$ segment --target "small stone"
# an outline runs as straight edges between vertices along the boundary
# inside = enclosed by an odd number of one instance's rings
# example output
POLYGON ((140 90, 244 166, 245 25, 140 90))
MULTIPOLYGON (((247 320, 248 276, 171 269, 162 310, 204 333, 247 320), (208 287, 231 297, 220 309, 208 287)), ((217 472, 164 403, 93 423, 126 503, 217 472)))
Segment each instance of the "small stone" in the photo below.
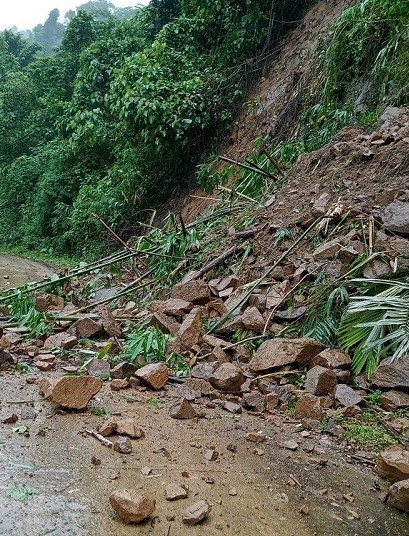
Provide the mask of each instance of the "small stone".
POLYGON ((378 473, 381 477, 393 482, 409 479, 409 451, 405 450, 399 446, 395 445, 389 447, 379 454, 376 467, 378 473))
POLYGON ((324 410, 322 402, 321 397, 316 396, 308 393, 303 393, 297 402, 295 408, 295 415, 298 419, 302 419, 302 418, 315 420, 317 421, 321 421, 324 415, 324 410))
POLYGON ((284 441, 283 444, 284 448, 288 449, 289 450, 297 450, 299 446, 297 442, 294 440, 286 440, 288 441, 284 441))
POLYGON ((96 457, 95 455, 92 455, 91 459, 91 463, 96 466, 102 465, 101 464, 101 459, 96 457))
POLYGON ((262 315, 256 307, 248 307, 242 315, 241 319, 243 323, 245 328, 252 331, 256 333, 262 333, 265 327, 266 322, 262 315))
POLYGON ((152 316, 148 324, 157 328, 164 333, 168 333, 172 335, 176 335, 180 329, 180 324, 172 317, 165 314, 159 312, 155 312, 152 316))
POLYGON ((122 362, 120 363, 110 370, 110 375, 112 379, 129 379, 136 371, 137 370, 136 366, 131 363, 126 362, 122 362))
POLYGON ((97 357, 92 359, 88 365, 87 369, 89 375, 97 378, 106 379, 110 377, 110 365, 107 359, 98 359, 97 357))
POLYGON ((141 468, 141 474, 145 476, 147 476, 151 474, 152 473, 152 469, 150 467, 146 466, 145 466, 141 468))
POLYGON ((176 484, 169 484, 165 489, 165 496, 166 500, 171 501, 187 498, 188 494, 188 492, 186 488, 180 485, 176 484))
POLYGON ((266 437, 263 433, 259 432, 248 432, 246 435, 246 439, 247 441, 256 442, 262 442, 266 441, 266 437))
POLYGON ((226 449, 234 453, 237 452, 237 445, 233 444, 227 444, 226 449))
POLYGON ((316 248, 312 254, 315 260, 319 261, 320 260, 333 260, 341 249, 341 246, 337 238, 328 242, 322 244, 316 248))
POLYGON ((129 436, 131 438, 135 439, 139 439, 144 437, 144 433, 137 423, 136 419, 132 418, 128 418, 124 419, 120 419, 116 421, 116 425, 115 429, 118 434, 123 435, 129 436))
POLYGON ((111 381, 110 386, 112 391, 119 391, 123 389, 126 389, 130 385, 128 381, 125 379, 115 379, 111 381))
POLYGON ((234 487, 232 487, 229 491, 229 495, 232 496, 237 496, 238 492, 237 494, 237 489, 234 487))
POLYGON ((4 419, 2 421, 3 424, 12 424, 18 421, 18 416, 14 413, 4 419))
POLYGON ((388 503, 398 509, 404 512, 409 513, 409 479, 405 479, 395 483, 389 488, 388 495, 388 503))
POLYGON ((149 516, 155 509, 156 501, 141 490, 136 491, 132 490, 121 489, 115 491, 110 495, 109 502, 120 518, 127 523, 139 523, 149 516))
POLYGON ((35 420, 37 416, 37 412, 36 411, 33 407, 27 406, 25 408, 24 406, 21 410, 20 416, 22 420, 35 420))
POLYGON ((216 362, 211 362, 209 363, 200 363, 194 366, 191 371, 191 377, 195 379, 208 380, 213 374, 220 364, 216 362))
POLYGON ((228 401, 224 401, 226 402, 223 402, 222 408, 229 412, 234 414, 238 414, 242 413, 242 408, 240 404, 237 404, 233 402, 228 401))
POLYGON ((313 366, 318 365, 328 368, 333 369, 337 369, 350 366, 351 362, 351 359, 348 354, 336 348, 327 348, 319 353, 313 358, 311 363, 313 366))
POLYGON ((102 325, 98 322, 93 319, 88 317, 80 318, 72 327, 74 334, 77 338, 90 338, 102 330, 102 325))
POLYGON ((116 430, 117 421, 116 418, 110 418, 101 425, 98 429, 98 431, 102 436, 107 437, 111 436, 116 430))
POLYGON ((161 389, 168 381, 168 367, 163 363, 153 363, 142 367, 135 372, 135 376, 151 388, 157 390, 161 389))
POLYGON ((207 449, 204 453, 204 458, 208 461, 216 461, 218 458, 219 454, 216 450, 212 449, 207 449))
POLYGON ((205 519, 208 515, 210 511, 210 506, 205 500, 201 500, 186 508, 183 514, 183 522, 184 524, 193 526, 199 523, 205 519))
POLYGON ((37 359, 39 360, 34 361, 34 366, 39 369, 39 370, 44 372, 53 370, 55 367, 55 363, 47 361, 42 361, 41 359, 37 359))
POLYGON ((132 453, 132 444, 129 438, 124 436, 119 436, 115 442, 114 443, 114 450, 122 454, 128 454, 132 453))
POLYGON ((188 400, 183 398, 178 401, 171 406, 169 410, 169 413, 172 418, 179 419, 192 419, 197 416, 195 411, 193 407, 188 400))
POLYGON ((266 411, 271 412, 273 412, 276 407, 278 406, 280 398, 279 399, 279 394, 275 392, 271 393, 268 393, 265 395, 266 411))

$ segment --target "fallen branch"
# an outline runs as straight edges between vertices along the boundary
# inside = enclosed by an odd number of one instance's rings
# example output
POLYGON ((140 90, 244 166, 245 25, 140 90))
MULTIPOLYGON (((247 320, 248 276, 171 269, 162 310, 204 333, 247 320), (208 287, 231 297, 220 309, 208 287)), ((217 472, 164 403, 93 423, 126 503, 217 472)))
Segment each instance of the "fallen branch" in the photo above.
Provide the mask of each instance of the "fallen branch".
POLYGON ((201 277, 211 270, 219 265, 223 262, 228 258, 234 255, 239 248, 239 246, 235 245, 227 249, 220 255, 211 261, 200 269, 191 274, 191 279, 197 279, 201 277))
POLYGON ((272 179, 276 179, 277 178, 273 175, 265 171, 260 168, 251 166, 247 164, 228 158, 218 154, 218 158, 223 161, 233 164, 239 167, 255 173, 272 179))
POLYGON ((289 375, 293 375, 302 374, 302 371, 298 370, 290 370, 286 371, 281 371, 269 373, 259 376, 256 377, 250 380, 250 384, 255 381, 259 381, 258 380, 267 378, 274 377, 280 378, 289 375))
POLYGON ((113 442, 112 442, 97 432, 93 430, 85 430, 85 432, 96 439, 105 446, 109 448, 113 448, 113 442))

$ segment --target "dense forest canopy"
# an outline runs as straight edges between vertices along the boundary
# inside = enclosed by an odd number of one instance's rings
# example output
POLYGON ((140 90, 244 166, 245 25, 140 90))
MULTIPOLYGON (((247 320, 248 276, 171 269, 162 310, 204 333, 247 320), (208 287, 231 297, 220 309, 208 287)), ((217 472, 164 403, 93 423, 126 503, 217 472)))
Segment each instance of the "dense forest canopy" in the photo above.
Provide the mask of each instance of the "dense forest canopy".
MULTIPOLYGON (((85 3, 77 13, 68 13, 61 29, 54 9, 45 23, 32 32, 38 36, 35 40, 7 31, 0 33, 0 203, 1 247, 16 246, 82 255, 106 248, 97 215, 122 236, 127 237, 134 231, 147 208, 155 207, 188 181, 201 157, 228 129, 249 84, 260 75, 263 63, 281 36, 299 20, 312 1, 266 0, 152 0, 149 6, 125 11, 117 10, 104 0, 85 3), (39 36, 45 33, 50 37, 45 55, 39 36)), ((362 0, 339 24, 324 64, 328 74, 323 93, 318 94, 320 105, 314 107, 321 120, 339 109, 346 98, 342 80, 368 79, 369 67, 375 61, 383 82, 387 79, 385 71, 394 67, 382 96, 396 90, 396 79, 402 85, 401 100, 407 95, 407 68, 408 18, 405 0, 362 0), (365 31, 356 31, 356 21, 365 21, 365 17, 372 18, 365 31), (379 51, 386 47, 388 53, 379 60, 379 51), (365 47, 365 38, 371 39, 371 48, 365 47)))

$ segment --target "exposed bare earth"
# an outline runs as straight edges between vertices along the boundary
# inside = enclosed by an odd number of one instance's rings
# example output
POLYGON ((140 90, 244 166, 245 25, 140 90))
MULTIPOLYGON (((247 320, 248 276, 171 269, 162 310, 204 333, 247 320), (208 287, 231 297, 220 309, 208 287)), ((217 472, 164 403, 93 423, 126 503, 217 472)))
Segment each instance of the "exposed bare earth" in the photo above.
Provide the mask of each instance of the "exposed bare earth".
POLYGON ((0 289, 14 288, 25 284, 28 282, 40 280, 49 276, 52 272, 50 267, 42 263, 11 255, 0 255, 0 289))
POLYGON ((104 419, 89 413, 56 413, 53 405, 40 399, 37 385, 26 384, 26 375, 4 374, 2 378, 1 420, 15 412, 20 418, 16 424, 3 424, 0 429, 0 536, 44 536, 50 534, 61 536, 93 536, 141 534, 174 535, 191 534, 212 535, 222 533, 227 535, 294 536, 348 536, 359 533, 368 536, 409 535, 407 517, 385 505, 378 498, 375 473, 369 468, 362 468, 345 462, 337 452, 335 444, 325 435, 313 431, 308 439, 295 432, 296 423, 289 418, 269 415, 264 418, 247 414, 235 416, 219 409, 206 408, 203 403, 194 407, 202 409, 204 416, 197 421, 178 421, 170 418, 167 411, 177 390, 174 386, 164 394, 133 390, 112 393, 107 384, 99 394, 98 404, 122 415, 136 417, 145 433, 145 438, 133 441, 134 454, 123 455, 103 446, 93 438, 80 433, 85 429, 97 427, 104 419), (114 489, 142 487, 156 499, 157 506, 153 515, 140 526, 125 525, 115 518, 107 499, 114 489), (208 520, 195 527, 187 527, 181 522, 184 508, 200 499, 208 501, 212 507, 208 520), (189 498, 170 503, 164 499, 164 488, 170 483, 183 483, 189 485, 189 498), (5 497, 5 491, 21 486, 33 487, 38 493, 24 503, 5 497), (261 431, 268 436, 265 443, 252 443, 245 440, 246 431, 261 431), (38 414, 35 420, 21 420, 20 412, 32 406, 38 414), (294 438, 301 446, 294 452, 282 448, 282 442, 294 438), (210 447, 220 452, 218 460, 208 462, 203 452, 210 447), (14 433, 12 428, 21 425, 29 426, 30 438, 14 433), (163 401, 158 409, 147 402, 153 397, 163 401), (314 454, 307 454, 303 449, 310 444, 315 446, 314 454), (151 467, 151 473, 145 477, 141 472, 142 467, 151 467), (101 459, 101 465, 92 465, 91 456, 101 459), (228 443, 237 446, 236 454, 227 449, 228 443), (353 504, 342 497, 352 493, 353 504), (175 516, 175 521, 168 521, 166 516, 175 516), (234 486, 238 495, 230 495, 234 486))

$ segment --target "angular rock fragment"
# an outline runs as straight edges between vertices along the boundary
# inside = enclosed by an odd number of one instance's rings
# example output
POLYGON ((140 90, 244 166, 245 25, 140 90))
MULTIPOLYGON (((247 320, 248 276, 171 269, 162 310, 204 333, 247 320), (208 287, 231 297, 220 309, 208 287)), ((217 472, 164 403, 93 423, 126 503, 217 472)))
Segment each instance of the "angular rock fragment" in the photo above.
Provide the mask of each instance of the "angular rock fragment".
POLYGON ((168 315, 179 318, 190 312, 193 307, 193 303, 189 301, 182 299, 175 298, 171 298, 163 301, 155 301, 150 304, 149 309, 150 311, 163 314, 168 315))
POLYGON ((328 394, 332 393, 337 385, 337 380, 335 372, 331 369, 325 368, 319 365, 316 365, 308 371, 306 376, 305 387, 306 391, 314 395, 321 395, 328 394))
POLYGON ((389 358, 382 361, 371 378, 371 383, 377 387, 394 389, 395 388, 409 388, 409 360, 406 355, 401 358, 393 361, 389 358))
POLYGON ((135 373, 137 369, 137 367, 131 363, 126 362, 122 362, 113 367, 110 371, 110 375, 112 379, 127 379, 135 373))
POLYGON ((135 372, 135 376, 139 379, 145 384, 153 389, 158 390, 162 388, 167 382, 169 373, 168 368, 164 363, 153 363, 142 367, 135 372))
POLYGON ((160 312, 154 312, 149 322, 149 325, 156 327, 162 331, 163 333, 175 335, 177 334, 180 328, 180 324, 172 317, 160 312))
POLYGON ((172 418, 179 419, 191 419, 196 417, 196 413, 193 407, 188 400, 183 398, 172 405, 169 410, 169 413, 172 418))
POLYGON ((409 203, 398 200, 395 200, 391 203, 383 208, 380 215, 384 225, 387 230, 406 235, 409 234, 409 203))
POLYGON ((223 391, 231 391, 235 392, 240 390, 240 386, 244 383, 244 376, 242 370, 237 366, 231 363, 223 363, 217 368, 209 379, 210 383, 215 387, 223 391))
POLYGON ((125 379, 115 379, 111 381, 110 386, 112 391, 119 391, 123 389, 126 389, 130 385, 128 381, 125 379))
POLYGON ((11 353, 8 352, 0 348, 0 370, 6 370, 9 368, 14 365, 14 359, 11 353))
POLYGON ((77 338, 90 338, 97 334, 102 328, 102 324, 89 317, 85 317, 78 320, 72 327, 73 333, 77 338))
POLYGON ((348 354, 336 348, 327 348, 322 351, 313 358, 311 362, 311 366, 319 365, 326 368, 335 369, 341 369, 345 367, 349 367, 351 363, 351 359, 348 354))
POLYGON ((405 392, 397 390, 392 390, 385 392, 381 395, 380 400, 380 404, 382 408, 388 411, 395 411, 399 409, 408 408, 409 406, 409 394, 405 392))
POLYGON ((63 348, 67 350, 73 348, 78 342, 76 337, 65 332, 60 332, 62 333, 57 333, 50 336, 45 340, 44 344, 44 348, 52 348, 54 347, 63 348))
POLYGON ((409 451, 405 450, 399 446, 395 445, 389 447, 378 455, 376 468, 378 473, 381 477, 393 482, 409 479, 409 451))
POLYGON ((256 307, 248 307, 244 312, 241 317, 244 327, 248 330, 254 331, 256 333, 262 333, 264 329, 266 322, 262 315, 256 307))
POLYGON ((186 348, 191 349, 195 345, 200 343, 204 335, 204 330, 202 322, 202 313, 200 308, 195 308, 186 316, 178 332, 178 338, 181 342, 186 348))
POLYGON ((389 488, 387 500, 389 504, 402 511, 409 514, 409 479, 405 479, 395 483, 389 488))
POLYGON ((251 370, 255 372, 261 372, 286 365, 294 364, 307 365, 322 349, 322 345, 313 339, 277 339, 266 340, 255 353, 249 364, 251 370))
POLYGON ((210 507, 208 503, 204 500, 200 500, 192 505, 185 509, 183 515, 183 522, 184 524, 193 526, 199 523, 205 519, 208 515, 210 511, 210 507))
POLYGON ((131 438, 135 439, 139 439, 144 437, 144 433, 134 418, 128 418, 124 419, 118 419, 116 422, 115 431, 120 435, 125 435, 131 438))
POLYGON ((263 394, 258 391, 252 391, 243 395, 242 402, 243 407, 252 411, 261 412, 265 411, 266 405, 266 398, 263 394))
POLYGON ((178 484, 169 484, 165 489, 165 496, 166 500, 171 501, 179 500, 182 499, 187 498, 188 494, 188 492, 186 488, 185 487, 178 484))
POLYGON ((191 377, 197 379, 208 380, 219 366, 219 363, 215 362, 208 363, 200 363, 194 366, 191 371, 191 377))
POLYGON ((339 384, 335 390, 334 395, 336 402, 343 406, 347 407, 352 406, 359 405, 363 400, 361 396, 349 386, 343 384, 339 384))
POLYGON ((44 393, 45 398, 49 399, 63 407, 71 409, 84 409, 95 394, 97 394, 102 387, 103 383, 101 379, 88 376, 65 376, 60 379, 54 384, 40 384, 40 393, 44 393))
POLYGON ((119 436, 115 442, 114 443, 114 450, 122 454, 128 454, 132 453, 133 447, 132 449, 132 444, 129 438, 124 436, 119 436))
POLYGON ((171 298, 175 298, 184 300, 192 303, 196 305, 202 305, 208 303, 210 300, 210 291, 208 285, 202 280, 191 280, 193 281, 183 282, 178 284, 173 287, 171 291, 171 298))
POLYGON ((297 402, 295 408, 295 416, 298 418, 303 418, 321 421, 324 415, 324 410, 329 408, 325 407, 327 405, 325 397, 321 397, 307 393, 303 393, 297 402))
POLYGON ((156 503, 154 499, 149 496, 144 492, 140 490, 134 491, 135 490, 119 489, 110 494, 109 501, 114 510, 123 521, 127 523, 139 523, 148 517, 155 509, 156 503))

